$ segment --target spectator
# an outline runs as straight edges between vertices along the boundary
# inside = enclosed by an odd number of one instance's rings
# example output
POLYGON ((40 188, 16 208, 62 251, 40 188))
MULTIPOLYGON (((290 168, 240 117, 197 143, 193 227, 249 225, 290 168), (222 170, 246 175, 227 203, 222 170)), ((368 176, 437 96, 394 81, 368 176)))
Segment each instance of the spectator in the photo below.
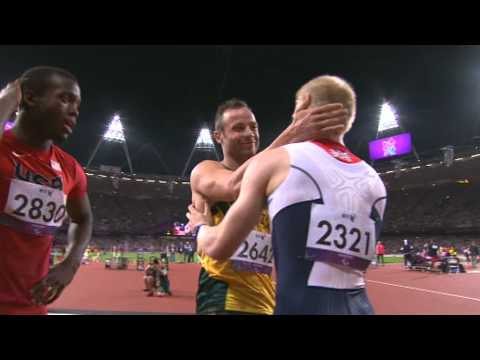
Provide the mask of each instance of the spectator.
POLYGON ((172 245, 171 243, 169 247, 170 249, 170 254, 171 258, 170 261, 171 263, 175 263, 176 259, 176 247, 172 242, 172 245))
POLYGON ((172 296, 172 294, 170 288, 170 283, 168 275, 169 273, 169 269, 168 262, 166 261, 162 261, 162 262, 159 273, 159 283, 158 296, 163 296, 167 295, 172 296))
POLYGON ((474 268, 478 267, 477 266, 478 257, 479 253, 479 249, 474 240, 471 244, 470 249, 470 254, 472 266, 474 268))
POLYGON ((182 243, 179 243, 177 247, 177 251, 179 254, 179 262, 185 262, 185 256, 184 247, 182 243))
POLYGON ((437 244, 435 244, 432 240, 428 243, 427 248, 427 255, 433 258, 438 257, 439 247, 437 244))
POLYGON ((470 250, 469 247, 465 247, 463 251, 463 253, 465 257, 467 262, 471 262, 470 254, 470 250))
POLYGON ((385 265, 384 260, 385 248, 382 242, 380 241, 378 241, 376 245, 376 252, 377 260, 377 264, 380 265, 380 264, 384 266, 385 265))
POLYGON ((194 252, 192 244, 189 242, 187 242, 186 245, 186 250, 185 250, 187 258, 187 263, 190 263, 194 261, 194 252))
POLYGON ((151 297, 152 296, 153 296, 155 291, 159 289, 157 284, 159 276, 159 262, 156 258, 152 260, 146 268, 145 271, 144 281, 145 287, 144 291, 148 292, 147 296, 151 297))
POLYGON ((403 245, 400 250, 400 252, 404 254, 404 266, 407 267, 407 261, 409 256, 412 251, 413 253, 414 248, 413 246, 408 239, 404 239, 403 241, 403 245))

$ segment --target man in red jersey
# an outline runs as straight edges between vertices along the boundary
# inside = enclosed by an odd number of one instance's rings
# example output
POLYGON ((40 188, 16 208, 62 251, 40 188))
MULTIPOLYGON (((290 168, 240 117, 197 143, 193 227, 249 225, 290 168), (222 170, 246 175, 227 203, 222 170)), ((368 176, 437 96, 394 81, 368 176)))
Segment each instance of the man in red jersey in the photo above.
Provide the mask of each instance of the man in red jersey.
POLYGON ((384 244, 380 241, 378 241, 376 245, 376 249, 377 265, 381 265, 380 264, 384 266, 385 265, 384 260, 385 249, 384 244))
POLYGON ((16 81, 8 85, 0 93, 0 264, 0 314, 47 314, 46 306, 56 300, 75 275, 91 236, 93 218, 87 192, 87 181, 83 169, 75 159, 54 144, 66 140, 72 133, 77 121, 81 99, 80 89, 76 77, 62 69, 42 66, 29 69, 16 81), (69 250, 62 262, 49 269, 49 259, 54 232, 59 229, 66 217, 70 218, 68 233, 69 250), (18 110, 13 129, 3 132, 4 121, 18 110))

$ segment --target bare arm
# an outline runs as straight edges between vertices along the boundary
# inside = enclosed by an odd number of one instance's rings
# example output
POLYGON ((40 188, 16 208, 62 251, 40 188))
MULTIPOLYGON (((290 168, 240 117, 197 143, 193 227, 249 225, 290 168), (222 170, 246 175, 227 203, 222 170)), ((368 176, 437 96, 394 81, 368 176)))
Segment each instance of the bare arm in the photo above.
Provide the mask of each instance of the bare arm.
MULTIPOLYGON (((293 122, 273 141, 271 145, 261 152, 247 161, 234 171, 227 170, 215 161, 205 161, 201 163, 192 171, 191 178, 192 193, 196 193, 211 203, 222 201, 232 202, 236 200, 239 194, 242 180, 246 170, 252 161, 267 151, 291 143, 305 141, 309 139, 321 138, 330 132, 346 125, 348 117, 347 111, 343 108, 341 104, 330 104, 318 107, 309 108, 311 98, 307 98, 297 109, 293 116, 293 122)), ((195 196, 192 201, 195 205, 195 196)))
POLYGON ((49 304, 55 301, 61 294, 66 286, 70 284, 74 277, 80 265, 83 254, 90 240, 92 229, 93 217, 91 211, 88 195, 86 193, 82 198, 67 199, 67 211, 72 220, 68 230, 68 242, 72 244, 64 261, 50 269, 46 277, 32 287, 32 299, 34 304, 49 304))
POLYGON ((84 197, 72 199, 67 201, 67 211, 71 219, 68 231, 68 242, 72 245, 64 261, 69 262, 74 266, 79 266, 81 262, 84 252, 87 247, 91 237, 93 222, 93 217, 88 195, 86 193, 84 197))
POLYGON ((243 166, 233 172, 224 168, 219 162, 207 160, 200 163, 192 171, 190 180, 192 192, 192 201, 195 205, 201 199, 208 200, 211 204, 220 201, 233 202, 237 198, 239 190, 235 185, 235 179, 239 176, 240 172, 243 177, 243 166))
MULTIPOLYGON (((240 195, 221 223, 216 226, 203 226, 197 238, 198 246, 207 255, 220 260, 228 258, 233 254, 257 223, 265 203, 265 199, 285 178, 288 173, 289 163, 288 155, 284 149, 277 149, 260 156, 251 163, 246 172, 241 187, 240 195)), ((208 206, 202 213, 190 205, 188 217, 192 226, 209 223, 208 206)))

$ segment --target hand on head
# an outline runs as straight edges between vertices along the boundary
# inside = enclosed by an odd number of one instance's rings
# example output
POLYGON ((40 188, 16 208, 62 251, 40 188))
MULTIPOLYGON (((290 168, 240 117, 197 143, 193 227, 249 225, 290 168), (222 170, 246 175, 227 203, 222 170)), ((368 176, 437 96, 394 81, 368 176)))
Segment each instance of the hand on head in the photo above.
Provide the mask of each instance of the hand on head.
POLYGON ((295 130, 294 142, 299 142, 316 139, 331 139, 337 142, 341 134, 345 132, 348 126, 349 116, 347 109, 340 103, 335 103, 318 106, 311 106, 311 95, 306 95, 298 100, 292 119, 295 130))

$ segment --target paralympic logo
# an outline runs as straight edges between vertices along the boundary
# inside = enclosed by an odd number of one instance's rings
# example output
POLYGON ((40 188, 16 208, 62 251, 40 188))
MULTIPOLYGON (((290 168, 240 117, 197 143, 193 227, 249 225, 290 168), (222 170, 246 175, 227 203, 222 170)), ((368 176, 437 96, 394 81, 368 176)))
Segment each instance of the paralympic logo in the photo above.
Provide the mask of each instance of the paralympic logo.
POLYGON ((392 137, 382 141, 382 148, 384 156, 389 156, 396 155, 397 153, 396 142, 394 138, 392 137))

